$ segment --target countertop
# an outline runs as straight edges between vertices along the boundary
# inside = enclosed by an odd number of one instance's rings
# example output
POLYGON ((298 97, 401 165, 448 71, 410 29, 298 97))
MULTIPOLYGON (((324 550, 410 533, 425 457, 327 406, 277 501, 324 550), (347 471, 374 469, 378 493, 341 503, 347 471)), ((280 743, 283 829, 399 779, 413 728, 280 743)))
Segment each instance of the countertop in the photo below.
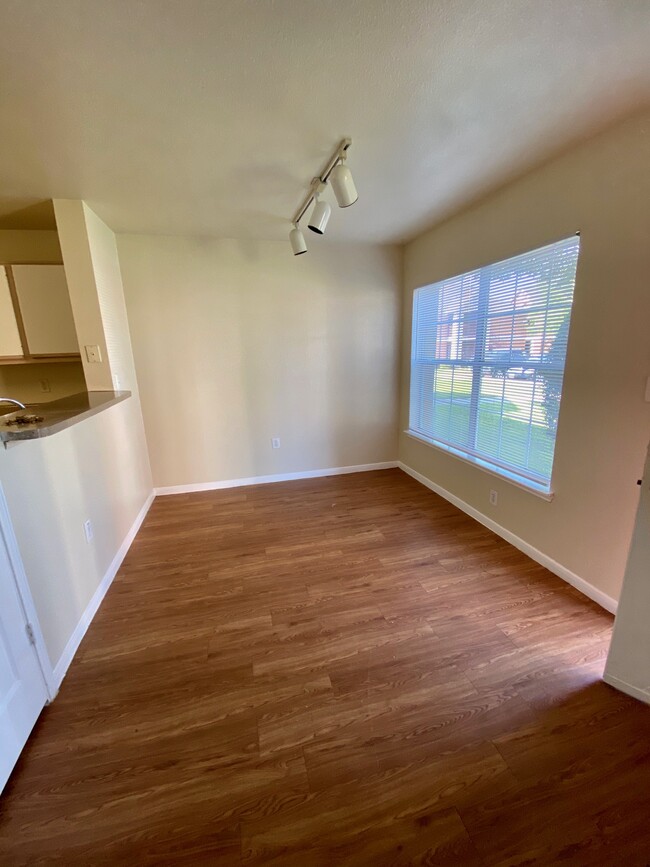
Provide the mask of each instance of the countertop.
POLYGON ((30 405, 24 410, 19 409, 0 417, 0 442, 7 443, 18 441, 36 439, 52 435, 100 412, 130 397, 131 391, 93 391, 84 392, 46 403, 30 405), (21 425, 7 424, 17 417, 34 414, 43 417, 43 421, 21 425))

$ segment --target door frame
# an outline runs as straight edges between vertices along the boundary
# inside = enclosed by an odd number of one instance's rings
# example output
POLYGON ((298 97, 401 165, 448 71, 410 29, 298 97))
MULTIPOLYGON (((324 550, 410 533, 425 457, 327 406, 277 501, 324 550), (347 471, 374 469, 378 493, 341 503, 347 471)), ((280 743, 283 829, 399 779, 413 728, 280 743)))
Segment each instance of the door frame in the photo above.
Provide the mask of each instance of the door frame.
POLYGON ((4 543, 12 569, 13 579, 16 585, 26 628, 30 624, 33 637, 33 645, 43 679, 49 703, 55 698, 57 691, 53 670, 31 592, 18 544, 14 531, 8 506, 2 485, 0 482, 0 543, 4 543))

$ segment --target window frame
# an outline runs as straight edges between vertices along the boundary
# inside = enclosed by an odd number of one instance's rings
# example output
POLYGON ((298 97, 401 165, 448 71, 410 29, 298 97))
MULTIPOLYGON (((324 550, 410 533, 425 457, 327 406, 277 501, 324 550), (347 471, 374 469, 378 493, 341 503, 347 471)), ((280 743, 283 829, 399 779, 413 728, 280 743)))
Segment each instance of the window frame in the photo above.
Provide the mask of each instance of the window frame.
MULTIPOLYGON (((558 376, 563 391, 564 376, 568 351, 568 338, 573 318, 577 268, 580 251, 580 232, 572 236, 442 280, 416 287, 412 293, 411 347, 410 352, 408 426, 404 433, 415 440, 437 449, 549 501, 553 499, 552 487, 557 439, 557 426, 554 432, 551 468, 548 477, 528 468, 520 467, 481 452, 477 445, 479 429, 479 409, 483 369, 493 366, 494 360, 486 357, 486 341, 490 319, 498 319, 508 315, 517 316, 517 309, 490 311, 490 297, 491 281, 499 272, 512 267, 513 260, 540 252, 545 248, 577 240, 576 264, 568 313, 569 317, 565 351, 560 363, 552 360, 526 360, 525 368, 533 371, 533 381, 536 388, 538 372, 558 376), (452 369, 452 383, 455 368, 471 369, 471 386, 469 407, 468 440, 474 446, 465 446, 451 439, 435 436, 423 429, 412 425, 414 412, 413 397, 416 377, 421 375, 421 366, 428 364, 435 368, 445 367, 452 369), (456 318, 461 333, 456 343, 460 351, 456 358, 438 356, 429 359, 418 356, 418 292, 452 281, 461 280, 474 274, 478 275, 479 285, 476 311, 458 311, 456 318), (471 358, 463 358, 465 344, 471 339, 463 334, 467 322, 474 322, 472 341, 475 349, 471 358)), ((566 302, 551 302, 549 297, 543 307, 539 305, 524 309, 526 314, 541 313, 548 319, 549 313, 567 309, 566 302)), ((438 320, 434 339, 436 346, 446 341, 442 331, 442 320, 438 320)), ((421 419, 426 410, 421 399, 415 409, 421 419)), ((513 353, 514 324, 508 352, 513 353)), ((502 408, 499 417, 502 422, 505 417, 502 408)), ((510 367, 522 366, 515 361, 510 367)), ((452 341, 447 335, 447 344, 452 341)))

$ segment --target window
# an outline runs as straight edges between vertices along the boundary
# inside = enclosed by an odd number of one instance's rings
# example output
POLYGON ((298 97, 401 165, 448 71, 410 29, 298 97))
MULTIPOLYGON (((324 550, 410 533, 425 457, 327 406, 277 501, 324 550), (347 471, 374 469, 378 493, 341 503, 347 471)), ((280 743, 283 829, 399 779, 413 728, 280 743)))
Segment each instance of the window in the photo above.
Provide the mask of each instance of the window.
POLYGON ((414 291, 409 432, 541 493, 549 493, 580 237, 576 236, 527 253, 414 291))

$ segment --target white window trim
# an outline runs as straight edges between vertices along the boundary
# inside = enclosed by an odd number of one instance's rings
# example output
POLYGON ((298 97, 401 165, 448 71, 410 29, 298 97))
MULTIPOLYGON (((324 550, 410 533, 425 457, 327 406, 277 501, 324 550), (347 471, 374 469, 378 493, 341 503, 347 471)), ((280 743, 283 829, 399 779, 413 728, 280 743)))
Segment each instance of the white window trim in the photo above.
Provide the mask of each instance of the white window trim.
POLYGON ((406 429, 402 432, 412 439, 425 445, 445 453, 478 469, 513 485, 545 501, 550 502, 555 498, 552 489, 547 489, 541 484, 537 484, 530 480, 520 477, 515 473, 490 464, 488 461, 465 453, 445 443, 437 441, 411 429, 406 429))

